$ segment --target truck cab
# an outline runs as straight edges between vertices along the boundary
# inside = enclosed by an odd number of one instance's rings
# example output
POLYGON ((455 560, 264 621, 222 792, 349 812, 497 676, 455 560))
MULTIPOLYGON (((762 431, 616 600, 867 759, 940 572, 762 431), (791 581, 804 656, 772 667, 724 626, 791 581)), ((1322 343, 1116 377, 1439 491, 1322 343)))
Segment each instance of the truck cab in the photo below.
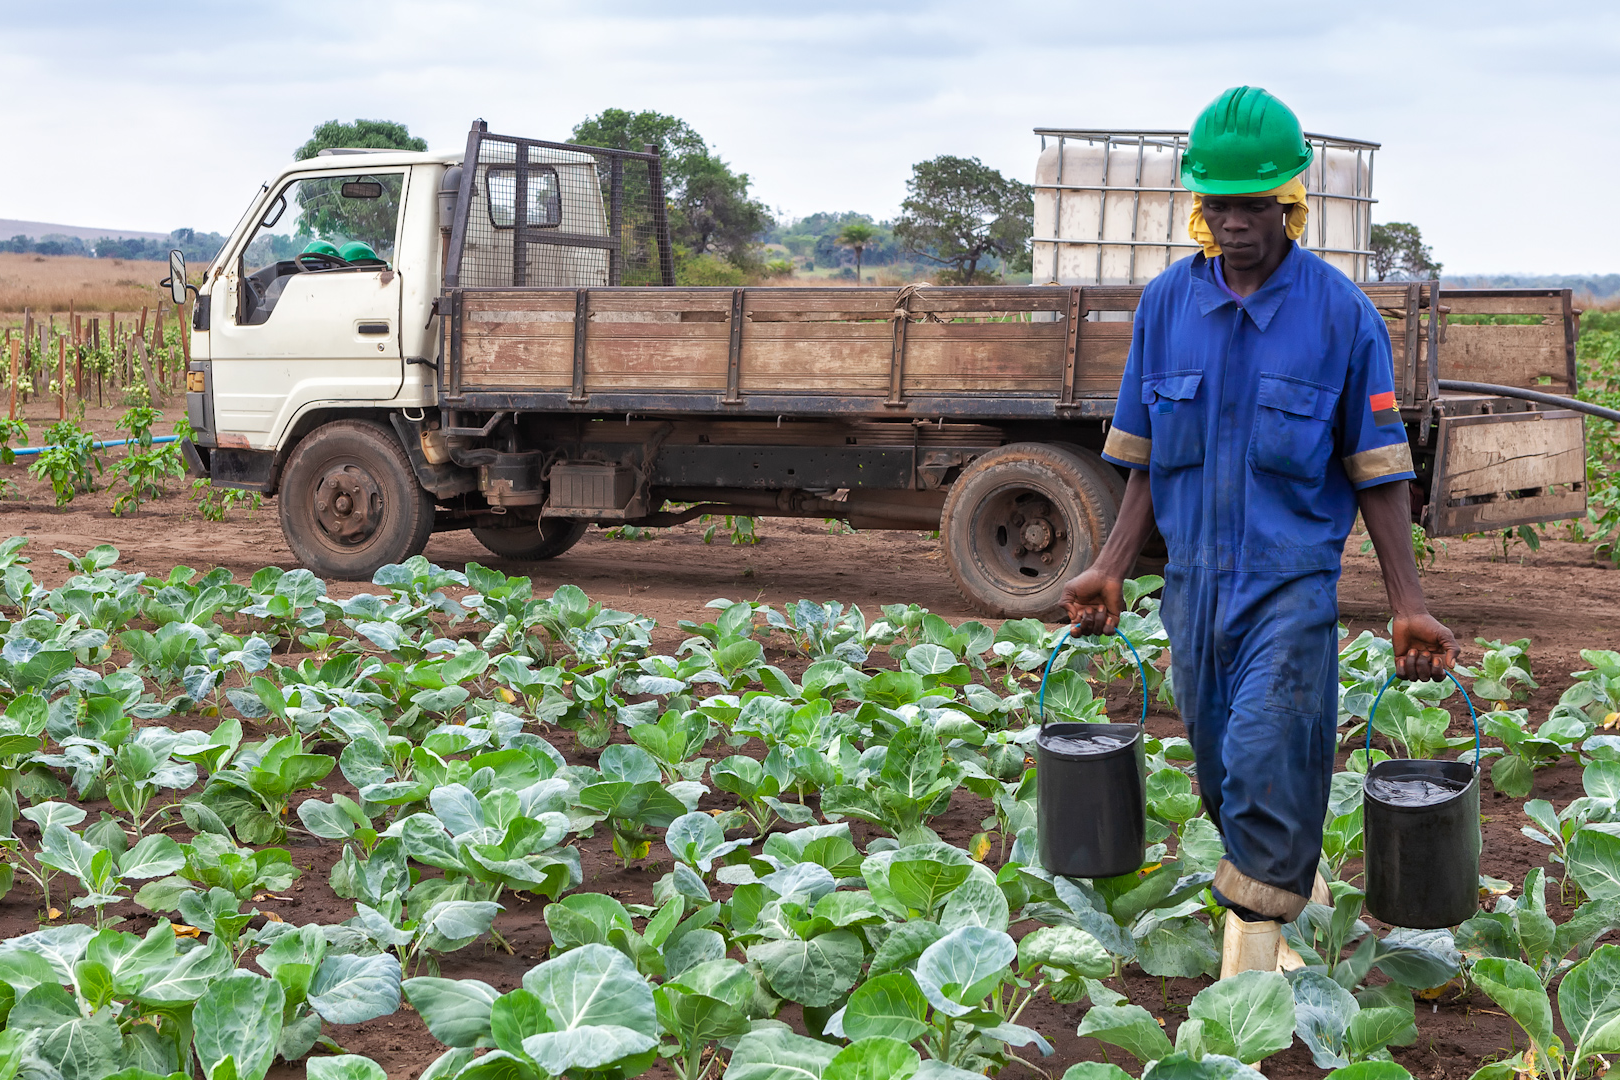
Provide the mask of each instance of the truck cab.
POLYGON ((455 159, 416 153, 327 153, 293 165, 265 186, 209 269, 201 286, 193 356, 204 386, 187 398, 198 447, 225 453, 215 467, 237 482, 269 482, 273 454, 300 427, 306 429, 327 410, 346 411, 362 405, 420 409, 434 400, 430 366, 437 340, 428 314, 442 282, 439 233, 434 192, 455 159))

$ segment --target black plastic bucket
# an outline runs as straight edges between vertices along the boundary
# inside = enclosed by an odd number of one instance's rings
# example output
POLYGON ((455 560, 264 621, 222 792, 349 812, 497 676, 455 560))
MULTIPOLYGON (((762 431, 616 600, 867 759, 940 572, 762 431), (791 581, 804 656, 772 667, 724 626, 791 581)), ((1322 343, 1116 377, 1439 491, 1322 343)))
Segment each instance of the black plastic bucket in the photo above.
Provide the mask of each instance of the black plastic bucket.
POLYGON ((1054 646, 1041 682, 1040 701, 1041 728, 1036 740, 1038 857, 1045 870, 1064 877, 1103 878, 1134 872, 1142 866, 1146 848, 1145 759, 1145 728, 1147 697, 1145 667, 1134 645, 1122 632, 1119 636, 1136 660, 1144 702, 1139 724, 1061 722, 1047 725, 1044 710, 1045 686, 1060 650, 1073 636, 1073 632, 1054 646))
POLYGON ((1142 728, 1137 725, 1062 722, 1043 725, 1036 741, 1037 779, 1037 827, 1040 864, 1049 872, 1066 877, 1103 878, 1129 873, 1141 868, 1146 848, 1145 811, 1145 749, 1142 728))
MULTIPOLYGON (((1481 848, 1478 722, 1475 714, 1476 747, 1475 762, 1408 759, 1393 759, 1371 766, 1364 781, 1364 870, 1367 912, 1389 925, 1419 929, 1451 928, 1471 917, 1478 909, 1479 867, 1481 848)), ((1458 683, 1472 715, 1473 707, 1464 688, 1458 683)), ((1373 721, 1369 718, 1369 747, 1373 721)))
POLYGON ((1481 843, 1480 820, 1480 783, 1477 769, 1462 761, 1395 759, 1378 763, 1368 772, 1364 797, 1364 862, 1367 912, 1386 923, 1406 928, 1431 929, 1456 926, 1477 912, 1481 843), (1454 789, 1437 801, 1405 805, 1399 797, 1379 797, 1378 788, 1393 785, 1454 789))

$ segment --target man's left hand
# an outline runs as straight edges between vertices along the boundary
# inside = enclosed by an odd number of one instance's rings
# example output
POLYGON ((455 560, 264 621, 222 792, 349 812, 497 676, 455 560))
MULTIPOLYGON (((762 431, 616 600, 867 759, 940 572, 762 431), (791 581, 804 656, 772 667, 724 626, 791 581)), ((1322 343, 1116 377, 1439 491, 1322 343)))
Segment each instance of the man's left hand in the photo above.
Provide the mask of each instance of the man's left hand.
POLYGON ((1393 642, 1397 675, 1404 680, 1425 681, 1443 679, 1445 671, 1455 665, 1461 650, 1449 629, 1426 612, 1420 614, 1407 616, 1397 615, 1393 623, 1393 642))

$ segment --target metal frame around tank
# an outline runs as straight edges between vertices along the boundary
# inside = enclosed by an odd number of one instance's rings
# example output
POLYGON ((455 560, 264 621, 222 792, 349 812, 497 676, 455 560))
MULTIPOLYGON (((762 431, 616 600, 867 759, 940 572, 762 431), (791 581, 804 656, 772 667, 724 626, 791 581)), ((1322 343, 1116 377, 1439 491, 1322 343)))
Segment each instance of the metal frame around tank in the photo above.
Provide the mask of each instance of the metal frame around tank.
MULTIPOLYGON (((1057 140, 1059 150, 1056 183, 1032 185, 1036 191, 1052 191, 1054 200, 1053 231, 1060 231, 1063 192, 1100 192, 1097 237, 1033 237, 1033 244, 1052 244, 1051 280, 1056 281, 1060 246, 1067 245, 1097 245, 1096 282, 1100 282, 1105 247, 1127 247, 1130 251, 1130 284, 1136 284, 1136 248, 1143 247, 1197 250, 1197 243, 1173 240, 1177 195, 1190 192, 1179 184, 1179 160, 1186 148, 1187 130, 1091 129, 1036 128, 1044 153, 1049 136, 1057 140), (1100 184, 1064 183, 1064 146, 1070 140, 1083 140, 1089 145, 1103 144, 1104 162, 1100 184), (1168 231, 1164 239, 1142 239, 1139 234, 1140 195, 1146 193, 1169 195, 1168 231), (1130 240, 1105 240, 1108 204, 1106 194, 1129 191, 1133 196, 1130 240), (1150 146, 1173 153, 1172 172, 1178 179, 1173 187, 1142 187, 1141 180, 1145 150, 1150 146), (1108 184, 1112 149, 1136 149, 1135 183, 1129 188, 1108 184)), ((1328 200, 1351 202, 1353 226, 1361 246, 1353 248, 1326 247, 1326 213, 1317 214, 1317 244, 1309 244, 1309 228, 1302 245, 1320 254, 1348 254, 1358 259, 1358 280, 1366 280, 1369 267, 1372 191, 1374 153, 1382 144, 1305 132, 1316 153, 1312 165, 1303 175, 1309 198, 1322 200, 1324 209, 1328 200), (1326 192, 1327 150, 1353 151, 1356 155, 1355 189, 1352 195, 1326 192)))

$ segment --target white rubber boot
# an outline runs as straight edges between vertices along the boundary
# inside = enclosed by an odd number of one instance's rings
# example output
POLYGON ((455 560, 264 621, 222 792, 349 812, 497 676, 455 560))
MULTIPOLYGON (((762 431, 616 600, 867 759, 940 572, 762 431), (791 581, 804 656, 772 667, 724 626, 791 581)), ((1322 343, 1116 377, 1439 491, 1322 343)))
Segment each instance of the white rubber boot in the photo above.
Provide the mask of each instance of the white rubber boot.
POLYGON ((1273 921, 1246 922, 1230 911, 1226 915, 1222 954, 1221 979, 1226 978, 1244 971, 1281 971, 1296 970, 1304 966, 1302 959, 1284 940, 1279 922, 1273 921))

